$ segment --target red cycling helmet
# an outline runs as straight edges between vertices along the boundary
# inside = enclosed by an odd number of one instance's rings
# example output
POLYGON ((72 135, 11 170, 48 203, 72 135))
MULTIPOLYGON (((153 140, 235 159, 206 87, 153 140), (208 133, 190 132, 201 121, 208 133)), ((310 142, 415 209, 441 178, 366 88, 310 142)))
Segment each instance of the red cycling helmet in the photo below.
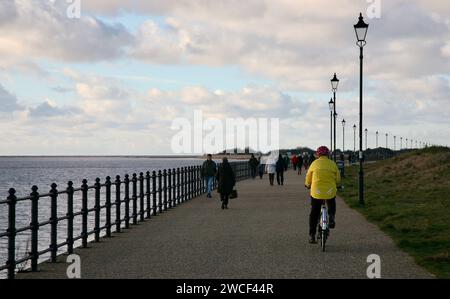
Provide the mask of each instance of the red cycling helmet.
POLYGON ((326 146, 322 146, 318 148, 316 152, 317 156, 328 156, 329 154, 329 150, 326 146))

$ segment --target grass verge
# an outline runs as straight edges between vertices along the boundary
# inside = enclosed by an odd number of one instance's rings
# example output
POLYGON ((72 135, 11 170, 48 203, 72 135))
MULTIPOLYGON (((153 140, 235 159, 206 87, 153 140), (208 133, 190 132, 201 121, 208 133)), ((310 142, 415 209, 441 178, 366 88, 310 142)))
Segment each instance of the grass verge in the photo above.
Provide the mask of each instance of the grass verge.
POLYGON ((399 247, 414 257, 417 263, 440 278, 450 279, 450 148, 432 147, 401 155, 391 159, 365 165, 365 207, 361 208, 358 204, 358 166, 353 166, 346 168, 346 176, 343 180, 345 189, 339 193, 349 206, 359 211, 370 221, 377 225, 394 240, 399 247))

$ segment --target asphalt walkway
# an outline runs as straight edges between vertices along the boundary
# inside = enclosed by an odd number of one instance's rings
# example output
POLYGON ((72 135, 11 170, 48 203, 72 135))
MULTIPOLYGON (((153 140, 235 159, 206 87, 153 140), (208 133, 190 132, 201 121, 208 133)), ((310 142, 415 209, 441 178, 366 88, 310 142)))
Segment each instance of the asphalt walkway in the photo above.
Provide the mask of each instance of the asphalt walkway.
MULTIPOLYGON (((291 169, 286 175, 284 186, 269 186, 268 178, 238 182, 239 198, 231 201, 228 210, 221 210, 217 192, 211 200, 202 196, 155 217, 101 242, 89 245, 90 248, 75 250, 81 257, 81 278, 172 278, 189 279, 282 278, 366 278, 367 258, 370 254, 378 254, 381 258, 381 278, 432 278, 430 274, 416 265, 411 257, 399 250, 388 236, 338 199, 337 226, 330 236, 326 253, 321 252, 319 246, 308 244, 308 225, 309 203, 307 191, 304 187, 304 174, 300 177, 291 169)), ((39 273, 20 274, 17 278, 66 278, 65 256, 56 264, 43 263, 39 273)))

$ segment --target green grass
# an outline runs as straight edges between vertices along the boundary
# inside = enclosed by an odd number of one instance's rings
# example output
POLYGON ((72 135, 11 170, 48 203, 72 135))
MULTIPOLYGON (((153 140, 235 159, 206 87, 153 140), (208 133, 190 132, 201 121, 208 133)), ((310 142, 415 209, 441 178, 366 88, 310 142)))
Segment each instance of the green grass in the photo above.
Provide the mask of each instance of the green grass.
POLYGON ((401 155, 391 159, 365 165, 365 200, 366 204, 364 208, 358 206, 358 166, 346 167, 346 176, 344 180, 345 189, 339 195, 353 208, 358 210, 370 221, 376 224, 393 239, 398 246, 415 258, 416 262, 440 278, 450 279, 450 148, 433 147, 401 155))

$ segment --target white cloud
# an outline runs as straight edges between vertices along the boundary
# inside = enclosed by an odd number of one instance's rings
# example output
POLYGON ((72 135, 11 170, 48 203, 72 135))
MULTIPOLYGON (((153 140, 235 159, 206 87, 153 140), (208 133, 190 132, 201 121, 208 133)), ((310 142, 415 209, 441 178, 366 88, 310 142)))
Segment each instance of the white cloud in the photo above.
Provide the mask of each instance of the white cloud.
POLYGON ((14 0, 16 1, 0 1, 0 12, 14 11, 16 13, 7 13, 9 17, 2 20, 0 24, 0 57, 9 60, 21 60, 25 57, 44 58, 67 62, 86 62, 116 59, 122 55, 125 47, 132 42, 132 37, 122 24, 107 24, 92 16, 84 16, 79 19, 69 19, 66 14, 66 3, 62 1, 53 2, 45 1, 14 0))

